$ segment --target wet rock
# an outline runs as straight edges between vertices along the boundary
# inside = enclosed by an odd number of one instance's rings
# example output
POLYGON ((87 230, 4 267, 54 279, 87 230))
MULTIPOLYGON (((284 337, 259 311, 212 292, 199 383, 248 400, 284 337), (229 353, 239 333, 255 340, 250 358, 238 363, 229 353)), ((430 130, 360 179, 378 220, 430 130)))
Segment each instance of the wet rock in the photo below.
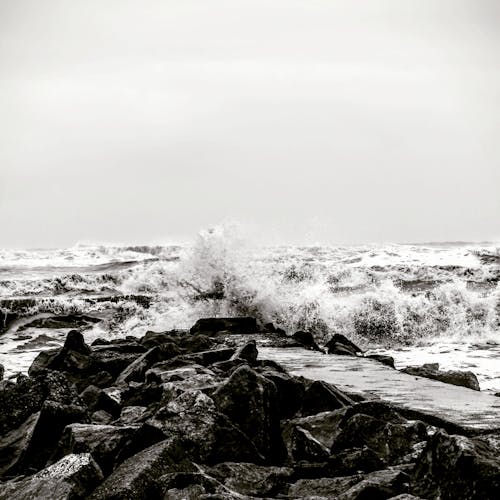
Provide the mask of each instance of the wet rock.
POLYGON ((292 336, 293 339, 307 349, 322 352, 322 351, 317 344, 311 332, 297 331, 292 336))
POLYGON ((263 497, 272 498, 281 491, 292 474, 292 469, 284 467, 269 467, 248 463, 237 463, 225 462, 210 468, 206 472, 223 484, 229 489, 241 494, 253 497, 263 497))
POLYGON ((288 445, 289 456, 292 462, 304 461, 313 462, 324 462, 330 457, 330 449, 327 447, 313 436, 310 432, 299 426, 295 425, 290 427, 290 435, 285 437, 285 441, 288 445))
POLYGON ((282 372, 266 367, 266 368, 258 370, 259 373, 275 384, 277 391, 277 398, 278 412, 280 419, 287 419, 293 417, 301 409, 305 391, 305 385, 303 380, 298 377, 294 377, 282 372))
POLYGON ((69 454, 90 453, 105 475, 111 473, 119 452, 136 431, 136 427, 123 427, 108 425, 76 424, 71 424, 65 428, 52 459, 53 462, 69 454))
POLYGON ((106 371, 101 371, 101 372, 91 375, 87 378, 88 386, 93 385, 99 388, 103 388, 108 387, 112 385, 114 381, 113 377, 106 371))
POLYGON ((79 399, 77 394, 65 376, 56 372, 44 371, 33 377, 19 377, 16 384, 10 384, 0 391, 0 436, 16 428, 32 414, 38 412, 41 408, 45 400, 59 402, 64 404, 79 403, 79 399))
POLYGON ((103 476, 99 467, 89 453, 67 455, 59 461, 34 475, 18 481, 10 481, 1 485, 0 490, 0 500, 56 499, 66 500, 82 499, 103 480, 103 476))
POLYGON ((127 406, 122 409, 118 422, 118 423, 122 425, 129 425, 142 423, 147 417, 147 408, 144 406, 127 406))
POLYGON ((383 462, 375 452, 366 446, 361 448, 351 448, 330 456, 328 460, 328 467, 331 475, 337 476, 352 475, 361 472, 372 472, 377 470, 381 470, 384 466, 383 462))
POLYGON ((86 315, 68 314, 70 315, 58 315, 36 319, 28 323, 22 325, 19 329, 21 331, 30 328, 63 329, 70 328, 89 328, 102 319, 86 315))
POLYGON ((371 354, 369 355, 365 355, 366 358, 371 359, 372 359, 392 368, 395 368, 395 362, 393 357, 388 355, 376 354, 371 354))
POLYGON ((91 415, 90 419, 91 423, 99 425, 106 425, 111 423, 114 419, 114 417, 109 413, 103 410, 98 410, 91 414, 91 415))
POLYGON ((150 367, 154 364, 169 358, 175 356, 179 353, 179 349, 174 344, 170 344, 173 348, 167 353, 158 346, 152 348, 138 357, 123 370, 118 376, 116 380, 116 385, 125 384, 132 381, 140 382, 144 381, 144 377, 147 370, 150 367))
POLYGON ((183 389, 196 389, 213 385, 218 379, 213 371, 198 364, 194 364, 190 366, 173 369, 170 369, 168 364, 165 370, 165 364, 161 363, 152 367, 146 374, 146 380, 149 382, 154 382, 163 384, 168 383, 174 383, 176 387, 183 389))
POLYGON ((334 334, 332 338, 325 344, 328 354, 347 355, 356 356, 362 354, 362 350, 352 342, 343 335, 339 334, 334 334))
POLYGON ((237 349, 233 355, 231 359, 234 360, 243 360, 247 361, 250 365, 254 364, 257 360, 258 355, 258 351, 256 345, 256 341, 252 339, 244 345, 237 349))
POLYGON ((264 377, 258 374, 248 366, 243 365, 234 371, 227 381, 223 382, 212 395, 218 409, 243 431, 247 436, 251 436, 254 444, 261 454, 272 462, 281 460, 284 453, 284 448, 281 438, 277 404, 277 393, 276 386, 264 377))
POLYGON ((237 318, 205 318, 199 319, 191 329, 190 331, 192 334, 197 333, 202 333, 208 335, 212 335, 218 332, 224 331, 230 334, 239 334, 254 333, 258 331, 257 324, 255 318, 247 317, 239 317, 237 318))
POLYGON ((224 416, 219 414, 212 399, 199 391, 191 390, 182 393, 159 410, 152 418, 147 421, 147 425, 154 426, 163 431, 165 435, 178 436, 184 444, 186 450, 194 460, 210 463, 229 460, 248 461, 263 461, 253 443, 236 427, 224 416))
POLYGON ((151 382, 149 383, 130 383, 127 388, 124 389, 121 394, 121 399, 122 407, 129 406, 148 406, 156 402, 159 402, 162 397, 164 390, 162 386, 155 382, 151 382))
POLYGON ((193 466, 186 460, 182 445, 175 439, 170 438, 147 448, 131 457, 124 462, 89 496, 89 500, 116 500, 160 498, 156 481, 161 476, 169 471, 173 472, 181 470, 186 471, 192 470, 193 466))
POLYGON ((470 389, 479 391, 480 389, 479 383, 475 374, 469 371, 457 371, 453 370, 447 371, 443 371, 439 370, 439 366, 436 362, 435 364, 425 364, 421 366, 408 367, 402 370, 401 371, 410 375, 428 378, 446 383, 465 387, 470 389))
POLYGON ((334 498, 338 500, 386 499, 407 490, 409 477, 401 470, 388 470, 377 471, 364 475, 357 475, 331 478, 311 479, 304 479, 298 481, 289 488, 288 495, 291 498, 312 498, 316 497, 327 498, 334 498))
POLYGON ((449 500, 463 498, 474 500, 492 500, 497 498, 500 490, 500 438, 498 434, 471 438, 447 434, 443 431, 438 431, 430 439, 427 446, 416 465, 412 482, 413 486, 412 492, 424 498, 449 500))
POLYGON ((4 310, 1 306, 0 309, 0 333, 2 333, 7 330, 11 323, 15 321, 18 317, 18 315, 14 312, 10 312, 12 311, 4 310))
POLYGON ((341 431, 335 439, 332 448, 333 453, 350 448, 367 446, 377 453, 379 457, 387 463, 392 464, 398 459, 411 452, 411 446, 427 439, 427 433, 425 425, 420 422, 412 422, 405 424, 396 424, 375 418, 368 415, 360 414, 356 414, 342 424, 341 431))
POLYGON ((3 365, 1 363, 0 366, 0 381, 2 381, 4 377, 5 370, 3 365))
POLYGON ((399 412, 400 408, 395 407, 393 404, 383 401, 362 401, 346 409, 344 420, 345 421, 355 415, 360 414, 368 415, 378 419, 396 424, 404 424, 408 421, 399 412))
POLYGON ((90 384, 80 395, 81 399, 87 407, 90 413, 100 410, 102 410, 116 417, 121 413, 121 406, 118 401, 103 390, 90 384))
POLYGON ((27 444, 18 460, 14 463, 7 473, 10 474, 17 474, 24 473, 29 470, 33 470, 37 471, 45 467, 56 448, 63 431, 67 425, 78 422, 88 422, 88 416, 86 411, 83 407, 76 405, 66 405, 52 401, 45 401, 41 409, 37 419, 29 437, 27 444))
POLYGON ((302 403, 301 414, 304 416, 312 415, 321 412, 334 410, 340 408, 354 404, 353 400, 339 390, 334 386, 323 381, 313 381, 305 391, 302 403))
POLYGON ((109 349, 105 349, 93 351, 90 356, 91 369, 92 373, 97 373, 105 371, 109 373, 114 379, 129 365, 136 359, 138 353, 132 352, 121 352, 118 350, 109 349))

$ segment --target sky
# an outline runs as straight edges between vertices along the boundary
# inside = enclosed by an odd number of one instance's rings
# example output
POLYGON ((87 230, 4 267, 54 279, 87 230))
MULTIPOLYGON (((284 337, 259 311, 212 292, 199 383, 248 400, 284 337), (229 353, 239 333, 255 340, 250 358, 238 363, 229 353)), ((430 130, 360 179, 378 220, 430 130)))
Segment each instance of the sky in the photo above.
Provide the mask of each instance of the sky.
POLYGON ((111 0, 0 0, 0 247, 68 247, 79 241, 148 243, 187 238, 208 226, 231 219, 251 228, 254 235, 269 243, 341 243, 500 240, 500 2, 496 0, 111 0))

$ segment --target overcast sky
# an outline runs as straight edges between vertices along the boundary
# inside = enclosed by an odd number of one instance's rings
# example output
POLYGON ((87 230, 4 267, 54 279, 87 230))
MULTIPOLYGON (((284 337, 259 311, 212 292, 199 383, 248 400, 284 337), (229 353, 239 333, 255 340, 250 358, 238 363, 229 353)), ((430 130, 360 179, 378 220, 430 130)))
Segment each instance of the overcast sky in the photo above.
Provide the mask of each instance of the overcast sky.
POLYGON ((69 246, 77 241, 156 242, 190 236, 202 228, 229 218, 251 225, 266 241, 344 243, 500 239, 500 2, 496 0, 132 0, 0 0, 0 247, 69 246))

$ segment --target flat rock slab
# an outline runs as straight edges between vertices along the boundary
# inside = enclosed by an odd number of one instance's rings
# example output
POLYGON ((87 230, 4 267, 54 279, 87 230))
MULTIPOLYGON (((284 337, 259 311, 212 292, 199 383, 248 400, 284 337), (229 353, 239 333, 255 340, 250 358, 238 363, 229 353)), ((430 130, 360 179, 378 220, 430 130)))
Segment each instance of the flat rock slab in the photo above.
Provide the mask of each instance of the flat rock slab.
POLYGON ((259 358, 277 361, 289 370, 291 374, 335 384, 340 390, 369 397, 375 396, 410 409, 421 411, 438 416, 450 422, 479 431, 496 429, 500 428, 500 398, 485 393, 424 378, 409 375, 390 368, 377 361, 359 357, 332 355, 324 355, 299 348, 288 348, 284 349, 259 346, 259 358))

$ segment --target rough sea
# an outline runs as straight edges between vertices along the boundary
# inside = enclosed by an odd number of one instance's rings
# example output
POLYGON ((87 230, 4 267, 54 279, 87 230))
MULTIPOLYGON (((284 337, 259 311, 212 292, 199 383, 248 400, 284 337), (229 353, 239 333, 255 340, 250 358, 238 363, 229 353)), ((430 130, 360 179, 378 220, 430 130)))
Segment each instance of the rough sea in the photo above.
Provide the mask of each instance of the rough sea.
POLYGON ((372 352, 392 354, 398 367, 427 362, 439 362, 442 369, 470 370, 477 374, 482 390, 500 392, 500 245, 493 243, 449 243, 348 246, 292 246, 256 247, 232 237, 221 227, 201 233, 193 244, 145 246, 77 245, 67 249, 0 250, 0 362, 6 368, 6 377, 25 371, 40 350, 61 345, 69 328, 60 317, 70 315, 68 321, 77 321, 89 342, 98 337, 108 338, 144 334, 147 330, 188 329, 199 317, 244 315, 255 316, 263 324, 271 322, 291 333, 299 329, 312 331, 319 342, 326 342, 332 333, 341 333, 372 352))

